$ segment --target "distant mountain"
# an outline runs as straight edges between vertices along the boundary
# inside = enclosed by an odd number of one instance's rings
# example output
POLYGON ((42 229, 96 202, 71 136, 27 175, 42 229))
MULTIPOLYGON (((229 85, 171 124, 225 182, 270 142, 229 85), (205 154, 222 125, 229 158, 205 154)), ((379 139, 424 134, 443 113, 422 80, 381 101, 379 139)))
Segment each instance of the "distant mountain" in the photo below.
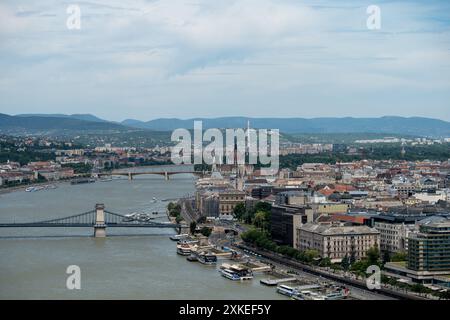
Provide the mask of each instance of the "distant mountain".
POLYGON ((108 122, 108 121, 97 117, 91 114, 74 114, 70 115, 62 114, 19 114, 15 116, 22 117, 49 117, 64 118, 68 118, 82 120, 96 122, 108 122))
POLYGON ((145 122, 137 120, 131 119, 127 119, 123 121, 122 120, 121 124, 127 126, 138 128, 141 128, 148 129, 148 124, 145 122))
POLYGON ((118 132, 133 130, 173 131, 178 128, 193 129, 194 120, 202 120, 204 129, 213 128, 246 128, 248 120, 252 128, 278 129, 284 134, 315 134, 362 133, 393 134, 408 136, 441 137, 450 137, 450 123, 445 121, 435 119, 419 117, 404 117, 388 116, 377 118, 354 118, 350 117, 340 118, 314 118, 310 119, 300 118, 259 118, 237 117, 203 118, 196 118, 185 120, 174 118, 167 118, 157 119, 145 122, 138 120, 128 119, 118 123, 107 121, 90 114, 75 114, 71 115, 57 114, 23 114, 15 116, 0 114, 0 133, 24 134, 22 133, 39 134, 69 132, 118 132))
MULTIPOLYGON (((0 132, 10 134, 55 134, 79 132, 87 133, 92 132, 120 132, 132 129, 123 125, 109 122, 99 121, 84 120, 73 117, 58 117, 54 115, 37 115, 27 116, 23 115, 17 116, 12 116, 4 114, 0 114, 0 132)), ((92 117, 87 117, 88 119, 92 119, 92 117)), ((85 117, 85 115, 80 116, 85 117)))
POLYGON ((248 120, 252 128, 280 129, 280 132, 291 133, 374 133, 397 134, 432 137, 450 137, 450 123, 442 120, 418 117, 406 117, 386 116, 378 118, 354 118, 350 117, 340 118, 314 118, 310 119, 300 118, 258 118, 236 117, 208 118, 196 118, 185 120, 170 118, 157 119, 146 122, 128 119, 122 122, 122 124, 138 128, 145 128, 155 130, 173 130, 177 128, 183 128, 192 129, 194 120, 201 120, 203 123, 203 128, 246 128, 248 120))

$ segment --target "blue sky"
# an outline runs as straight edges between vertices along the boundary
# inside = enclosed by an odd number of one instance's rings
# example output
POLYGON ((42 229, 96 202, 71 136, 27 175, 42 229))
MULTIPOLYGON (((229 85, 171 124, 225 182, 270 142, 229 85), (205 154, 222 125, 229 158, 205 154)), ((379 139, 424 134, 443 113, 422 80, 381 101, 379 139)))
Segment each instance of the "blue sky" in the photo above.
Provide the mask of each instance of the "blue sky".
POLYGON ((9 114, 28 113, 92 113, 110 120, 133 118, 147 120, 162 117, 186 118, 199 116, 318 117, 350 116, 359 117, 391 115, 432 117, 450 121, 450 1, 333 1, 251 0, 79 1, 34 1, 0 1, 0 112, 9 114), (67 6, 77 4, 81 10, 81 30, 70 30, 66 28, 67 6), (375 4, 381 8, 381 30, 367 30, 367 6, 375 4))

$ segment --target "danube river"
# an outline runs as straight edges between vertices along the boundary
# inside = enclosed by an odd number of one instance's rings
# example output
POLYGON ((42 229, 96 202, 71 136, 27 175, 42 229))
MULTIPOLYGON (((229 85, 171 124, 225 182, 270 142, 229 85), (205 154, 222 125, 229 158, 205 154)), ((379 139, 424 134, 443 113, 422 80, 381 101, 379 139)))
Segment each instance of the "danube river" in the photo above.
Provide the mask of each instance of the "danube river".
MULTIPOLYGON (((261 286, 257 276, 252 282, 236 283, 221 277, 215 268, 189 262, 185 258, 176 254, 175 245, 168 237, 175 232, 171 229, 142 229, 122 230, 113 228, 107 229, 108 238, 98 239, 92 237, 93 229, 65 228, 40 229, 36 228, 18 229, 0 229, 0 299, 237 299, 283 299, 274 289, 261 286), (81 270, 81 290, 67 290, 66 285, 67 275, 66 270, 69 265, 78 265, 81 270)), ((172 175, 168 182, 163 177, 150 175, 136 176, 132 182, 126 179, 78 185, 59 184, 57 189, 34 192, 17 191, 0 195, 0 222, 4 223, 37 221, 62 217, 93 210, 96 203, 104 203, 107 210, 123 214, 135 212, 164 212, 167 204, 160 199, 181 197, 194 192, 194 177, 189 174, 172 175), (152 201, 154 196, 158 201, 152 201)), ((167 221, 167 217, 160 215, 160 221, 167 221)))

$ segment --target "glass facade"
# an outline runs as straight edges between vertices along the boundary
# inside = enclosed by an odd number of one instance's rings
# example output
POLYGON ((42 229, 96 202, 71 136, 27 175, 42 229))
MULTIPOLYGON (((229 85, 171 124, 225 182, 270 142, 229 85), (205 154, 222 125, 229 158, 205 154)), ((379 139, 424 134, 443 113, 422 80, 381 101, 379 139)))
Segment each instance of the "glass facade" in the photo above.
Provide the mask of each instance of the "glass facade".
POLYGON ((417 271, 427 271, 431 272, 436 271, 450 271, 450 223, 438 224, 424 225, 420 227, 420 232, 416 234, 411 234, 408 240, 409 241, 408 254, 408 268, 417 271))

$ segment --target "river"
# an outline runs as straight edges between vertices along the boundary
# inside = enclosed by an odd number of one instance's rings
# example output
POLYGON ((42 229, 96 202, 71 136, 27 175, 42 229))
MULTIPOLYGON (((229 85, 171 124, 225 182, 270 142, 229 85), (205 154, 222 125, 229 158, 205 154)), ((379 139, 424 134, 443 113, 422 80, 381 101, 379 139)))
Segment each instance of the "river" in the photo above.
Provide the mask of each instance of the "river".
MULTIPOLYGON (((274 289, 259 285, 259 276, 249 283, 233 282, 221 277, 215 268, 189 262, 183 257, 176 254, 175 245, 168 237, 175 232, 170 229, 107 229, 108 238, 92 238, 93 229, 65 228, 28 228, 18 229, 0 228, 0 299, 205 299, 239 300, 244 299, 283 299, 274 289), (78 265, 81 270, 81 290, 69 290, 66 286, 67 277, 66 270, 69 265, 78 265)), ((57 189, 34 192, 17 191, 0 195, 0 223, 30 222, 62 217, 93 210, 96 203, 104 203, 107 210, 120 213, 164 211, 167 203, 162 201, 152 202, 153 197, 163 199, 180 197, 194 192, 194 177, 188 173, 170 176, 169 182, 160 176, 148 175, 136 176, 132 182, 125 179, 79 185, 59 184, 57 189)), ((167 222, 167 217, 161 215, 158 219, 167 222)))

